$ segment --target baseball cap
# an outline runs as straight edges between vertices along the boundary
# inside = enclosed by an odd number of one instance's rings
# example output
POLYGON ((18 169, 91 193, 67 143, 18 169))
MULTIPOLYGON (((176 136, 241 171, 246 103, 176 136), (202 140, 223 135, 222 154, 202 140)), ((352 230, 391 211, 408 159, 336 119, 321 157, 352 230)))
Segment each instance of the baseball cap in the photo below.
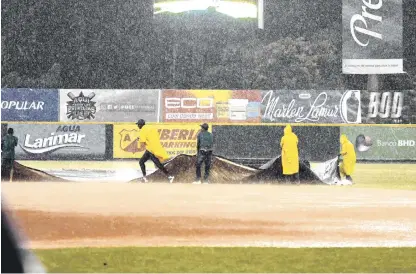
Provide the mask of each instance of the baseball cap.
POLYGON ((145 121, 143 119, 139 119, 136 123, 136 125, 145 125, 145 121))
POLYGON ((203 129, 208 130, 209 126, 207 123, 204 123, 200 125, 203 129))

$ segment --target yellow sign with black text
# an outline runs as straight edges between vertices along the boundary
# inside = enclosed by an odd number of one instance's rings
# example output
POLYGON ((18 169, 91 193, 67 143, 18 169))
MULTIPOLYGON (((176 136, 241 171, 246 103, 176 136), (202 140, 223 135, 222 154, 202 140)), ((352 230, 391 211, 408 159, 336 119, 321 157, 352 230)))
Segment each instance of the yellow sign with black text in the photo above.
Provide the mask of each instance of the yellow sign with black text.
MULTIPOLYGON (((197 136, 201 129, 199 124, 151 124, 145 126, 153 127, 157 129, 160 135, 160 141, 171 158, 180 154, 188 154, 192 155, 196 154, 197 136)), ((115 124, 114 127, 113 150, 113 158, 139 158, 144 154, 145 149, 144 145, 140 144, 138 140, 140 135, 140 131, 136 125, 115 124)))

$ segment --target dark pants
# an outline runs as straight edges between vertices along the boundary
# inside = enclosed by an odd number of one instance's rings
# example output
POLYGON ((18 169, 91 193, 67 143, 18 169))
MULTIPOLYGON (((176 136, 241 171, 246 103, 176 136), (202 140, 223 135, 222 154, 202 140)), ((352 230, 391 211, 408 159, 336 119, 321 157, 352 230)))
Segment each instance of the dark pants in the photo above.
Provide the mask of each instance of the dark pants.
POLYGON ((201 179, 201 169, 202 163, 205 163, 205 169, 204 180, 207 180, 209 176, 210 172, 211 165, 212 161, 212 151, 208 151, 200 150, 198 153, 196 167, 196 179, 199 180, 201 179))
MULTIPOLYGON (((341 167, 337 166, 337 176, 339 180, 343 179, 341 177, 341 173, 340 168, 341 167)), ((353 181, 353 180, 351 176, 349 175, 345 175, 347 180, 351 181, 352 183, 353 181)))
POLYGON ((146 171, 145 162, 147 162, 150 158, 159 170, 160 169, 167 177, 169 174, 165 167, 164 166, 156 156, 150 152, 146 150, 139 162, 142 173, 145 178, 146 174, 146 171))
POLYGON ((297 174, 285 175, 284 174, 285 178, 285 182, 288 183, 294 183, 299 184, 300 182, 299 173, 295 173, 297 174))
POLYGON ((9 181, 11 176, 11 172, 13 167, 14 160, 12 159, 2 159, 1 170, 1 180, 5 181, 9 181))

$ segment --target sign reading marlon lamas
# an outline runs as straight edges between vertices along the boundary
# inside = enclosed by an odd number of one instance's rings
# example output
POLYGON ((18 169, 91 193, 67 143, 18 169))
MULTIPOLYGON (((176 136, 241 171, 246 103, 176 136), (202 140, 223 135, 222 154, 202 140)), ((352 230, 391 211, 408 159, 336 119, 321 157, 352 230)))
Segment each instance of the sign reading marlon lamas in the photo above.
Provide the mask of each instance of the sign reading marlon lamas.
POLYGON ((14 131, 19 140, 19 144, 16 150, 16 159, 31 159, 35 160, 39 159, 46 160, 71 160, 75 159, 80 160, 103 159, 105 154, 105 125, 51 125, 9 124, 9 127, 14 128, 14 131))
POLYGON ((98 90, 60 90, 60 121, 76 121, 80 122, 85 121, 114 122, 131 122, 136 120, 140 117, 150 122, 158 122, 158 116, 159 90, 111 90, 102 89, 98 90))
POLYGON ((342 49, 343 59, 343 73, 350 74, 382 74, 403 73, 403 59, 402 36, 403 31, 402 0, 343 0, 342 20, 343 22, 343 45, 342 49))
MULTIPOLYGON (((152 125, 146 125, 148 126, 155 127, 158 131, 160 135, 160 140, 163 146, 171 157, 181 154, 188 154, 192 155, 196 153, 197 136, 200 130, 199 124, 174 125, 164 124, 156 124, 152 125)), ((139 140, 140 134, 136 125, 114 125, 114 133, 113 144, 114 158, 140 158, 143 154, 146 148, 141 144, 139 147, 139 140)))
POLYGON ((361 123, 361 93, 359 90, 339 91, 315 91, 285 90, 271 91, 263 91, 262 108, 262 118, 263 122, 287 123, 361 123))

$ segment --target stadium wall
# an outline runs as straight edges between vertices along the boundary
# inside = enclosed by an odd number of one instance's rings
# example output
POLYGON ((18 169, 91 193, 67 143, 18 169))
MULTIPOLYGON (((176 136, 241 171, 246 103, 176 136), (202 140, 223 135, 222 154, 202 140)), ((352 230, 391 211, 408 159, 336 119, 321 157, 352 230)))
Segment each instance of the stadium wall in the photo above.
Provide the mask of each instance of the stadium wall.
POLYGON ((366 151, 357 151, 358 161, 416 161, 415 142, 416 130, 414 126, 416 98, 414 91, 393 92, 339 91, 298 91, 278 90, 270 91, 248 90, 110 90, 2 89, 2 135, 4 135, 8 125, 14 128, 19 140, 16 156, 21 159, 42 160, 97 160, 136 159, 141 157, 144 149, 135 142, 138 132, 134 122, 141 117, 160 131, 162 142, 171 157, 183 153, 192 154, 196 152, 196 137, 201 122, 208 122, 214 135, 216 154, 246 164, 260 164, 280 154, 279 144, 284 125, 291 124, 299 138, 300 158, 311 161, 323 161, 338 155, 340 134, 346 134, 353 143, 364 136, 373 141, 366 151), (65 142, 64 146, 57 145, 61 139, 65 142))
MULTIPOLYGON (((78 161, 89 160, 130 160, 139 159, 145 150, 135 142, 138 131, 136 126, 131 123, 117 124, 74 124, 59 122, 53 123, 2 123, 2 135, 6 134, 7 127, 13 127, 16 135, 19 139, 19 144, 16 150, 16 158, 22 160, 74 160, 78 161), (61 139, 64 143, 62 147, 57 147, 52 137, 56 137, 57 144, 61 139)), ((299 138, 299 148, 300 158, 313 162, 321 162, 337 156, 340 147, 339 138, 341 134, 345 134, 356 145, 357 161, 362 162, 396 161, 401 162, 416 162, 416 127, 383 126, 364 126, 360 125, 350 126, 314 125, 296 125, 292 128, 299 138), (365 136, 370 143, 364 144, 369 147, 358 149, 357 141, 359 136, 365 136)), ((257 125, 213 124, 210 130, 214 133, 215 153, 219 155, 240 163, 254 166, 258 166, 281 154, 279 144, 283 133, 284 125, 263 124, 257 125)), ((199 131, 199 124, 195 123, 174 124, 170 123, 151 123, 150 126, 154 126, 159 130, 162 144, 172 157, 181 154, 196 154, 196 136, 199 131)))

